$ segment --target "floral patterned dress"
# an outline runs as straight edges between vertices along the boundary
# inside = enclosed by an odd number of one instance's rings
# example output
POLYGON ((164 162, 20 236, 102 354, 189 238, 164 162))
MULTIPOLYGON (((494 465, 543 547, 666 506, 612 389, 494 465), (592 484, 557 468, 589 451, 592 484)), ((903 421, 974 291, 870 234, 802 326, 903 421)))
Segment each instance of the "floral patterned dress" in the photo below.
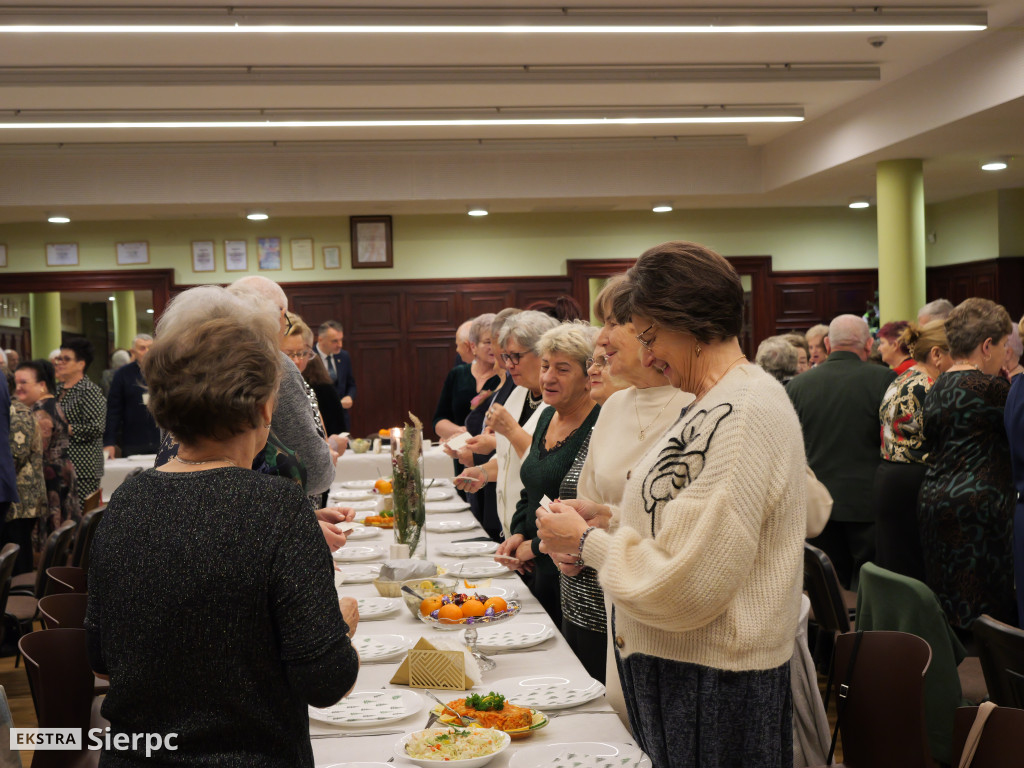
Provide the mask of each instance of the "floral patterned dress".
POLYGON ((46 495, 43 471, 42 441, 40 430, 27 406, 17 401, 12 401, 10 408, 10 447, 15 466, 18 490, 20 501, 12 503, 6 517, 6 521, 37 518, 46 513, 46 495))
POLYGON ((1010 386, 1005 379, 989 376, 975 370, 942 373, 926 397, 924 408, 924 435, 929 448, 929 465, 920 492, 918 512, 927 583, 934 590, 953 627, 966 630, 983 612, 1016 627, 1017 619, 1013 577, 1012 524, 1015 495, 1011 472, 1009 447, 1002 414, 1010 386))
POLYGON ((77 488, 77 479, 74 465, 69 458, 69 446, 70 440, 68 424, 62 407, 54 397, 37 400, 32 407, 32 413, 40 427, 43 443, 43 469, 47 495, 48 515, 46 534, 69 519, 77 519, 81 514, 81 506, 77 488))
POLYGON ((70 433, 69 456, 76 469, 79 494, 83 499, 99 489, 104 467, 102 440, 106 418, 106 401, 100 388, 84 377, 68 389, 59 385, 57 396, 71 428, 70 433))

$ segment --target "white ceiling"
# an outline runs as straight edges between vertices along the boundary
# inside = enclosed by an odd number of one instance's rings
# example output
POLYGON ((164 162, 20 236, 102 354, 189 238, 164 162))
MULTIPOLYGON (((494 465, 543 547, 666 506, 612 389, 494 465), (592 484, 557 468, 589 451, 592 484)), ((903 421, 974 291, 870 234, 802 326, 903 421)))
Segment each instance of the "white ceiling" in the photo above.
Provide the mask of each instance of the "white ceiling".
MULTIPOLYGON (((248 208, 265 207, 275 216, 463 212, 467 203, 486 203, 494 211, 642 209, 663 198, 683 207, 844 205, 852 195, 873 195, 875 163, 900 156, 923 158, 928 202, 1024 184, 1024 0, 998 0, 972 7, 988 12, 989 30, 977 32, 889 32, 882 47, 871 46, 865 33, 721 35, 202 35, 0 34, 0 119, 72 119, 88 114, 174 117, 231 110, 334 111, 345 109, 424 110, 467 108, 584 108, 752 105, 802 107, 806 123, 761 125, 298 129, 0 130, 0 222, 37 220, 56 207, 80 219, 235 217, 248 208), (878 79, 770 80, 687 82, 680 70, 711 65, 800 72, 809 68, 878 68, 878 79), (580 82, 524 82, 524 72, 554 67, 597 68, 580 82), (977 162, 994 154, 1022 157, 1002 174, 981 173, 977 162), (348 77, 385 79, 347 85, 348 77), (405 69, 366 72, 366 66, 405 69)), ((296 0, 249 0, 245 5, 291 11, 341 8, 347 4, 296 0)), ((846 9, 838 0, 787 0, 785 8, 846 9)), ((549 0, 502 0, 506 8, 557 9, 566 4, 549 0)), ((92 8, 88 0, 34 3, 50 13, 92 8)), ((106 2, 137 17, 171 3, 106 2)), ((645 8, 693 9, 702 3, 644 1, 645 8)), ((444 6, 469 11, 479 0, 446 0, 444 6)), ((746 0, 746 8, 779 8, 781 3, 746 0)), ((587 7, 628 7, 626 2, 589 1, 587 7)), ((0 18, 25 4, 0 2, 0 18)), ((217 12, 220 6, 199 0, 189 7, 217 12)), ((406 0, 408 12, 437 2, 406 0)))

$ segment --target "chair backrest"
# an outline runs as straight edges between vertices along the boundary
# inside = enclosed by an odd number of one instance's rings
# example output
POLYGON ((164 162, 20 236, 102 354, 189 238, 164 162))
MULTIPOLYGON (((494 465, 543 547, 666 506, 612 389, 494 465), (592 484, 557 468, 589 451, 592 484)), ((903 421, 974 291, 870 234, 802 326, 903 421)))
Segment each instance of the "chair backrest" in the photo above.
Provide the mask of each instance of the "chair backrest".
POLYGON ((824 551, 804 542, 804 587, 810 600, 815 622, 824 629, 836 633, 845 633, 851 630, 849 615, 841 594, 839 581, 833 565, 824 551))
POLYGON ((924 706, 924 676, 931 659, 931 647, 922 639, 905 632, 861 632, 861 642, 849 680, 847 674, 857 632, 844 634, 837 637, 835 652, 835 690, 837 706, 844 706, 840 725, 844 763, 847 768, 930 768, 932 761, 926 734, 924 706), (841 694, 844 683, 848 686, 845 706, 841 694))
POLYGON ((1000 707, 1011 707, 1024 708, 1024 642, 1024 631, 998 621, 987 615, 982 615, 972 625, 972 631, 978 647, 978 652, 990 699, 1000 707))
POLYGON ((68 520, 50 534, 46 542, 36 575, 34 594, 37 599, 41 598, 45 593, 47 582, 46 570, 51 567, 64 564, 67 559, 67 554, 77 523, 72 520, 68 520))
POLYGON ((55 566, 47 569, 48 584, 44 595, 78 593, 85 594, 88 590, 88 579, 87 574, 83 569, 70 566, 55 566))
POLYGON ((84 593, 68 593, 64 594, 51 594, 44 597, 39 601, 39 610, 42 616, 46 629, 69 628, 83 629, 84 625, 88 595, 84 593))
MULTIPOLYGON (((1018 761, 1024 749, 1024 709, 997 707, 990 714, 985 724, 978 746, 971 763, 971 768, 1004 768, 1018 761)), ((954 755, 953 766, 957 765, 962 754, 968 734, 977 714, 978 707, 963 707, 956 710, 954 717, 954 730, 953 737, 954 755)))
MULTIPOLYGON (((5 614, 10 591, 13 572, 20 549, 20 545, 13 543, 6 543, 0 551, 0 618, 5 614)), ((3 639, 5 626, 5 622, 0 621, 0 643, 3 639)))
POLYGON ((87 570, 89 549, 97 527, 106 509, 105 504, 85 514, 82 518, 77 530, 69 564, 75 567, 80 567, 87 570))
POLYGON ((98 489, 87 496, 82 502, 82 513, 84 514, 97 508, 102 505, 102 489, 98 489))

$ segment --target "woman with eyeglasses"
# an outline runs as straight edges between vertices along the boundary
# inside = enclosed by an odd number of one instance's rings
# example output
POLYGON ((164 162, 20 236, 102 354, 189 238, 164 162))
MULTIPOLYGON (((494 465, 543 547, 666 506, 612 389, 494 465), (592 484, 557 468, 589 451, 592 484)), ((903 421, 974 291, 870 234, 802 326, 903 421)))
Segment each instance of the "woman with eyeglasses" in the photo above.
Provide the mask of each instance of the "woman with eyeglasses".
POLYGON ((456 479, 456 487, 475 493, 488 482, 495 483, 498 518, 502 528, 501 539, 509 538, 511 521, 523 487, 520 475, 521 461, 529 449, 540 413, 546 407, 542 399, 540 376, 540 359, 537 353, 537 344, 544 333, 558 325, 558 321, 545 313, 529 310, 510 316, 499 331, 499 346, 508 377, 516 386, 504 404, 492 403, 485 415, 485 425, 495 433, 495 456, 485 464, 465 469, 456 479))
POLYGON ((589 397, 590 381, 585 368, 586 361, 594 356, 594 345, 597 329, 583 321, 560 324, 544 334, 538 342, 543 400, 550 407, 540 414, 529 451, 523 461, 520 471, 523 488, 510 525, 512 535, 498 547, 494 559, 527 576, 527 585, 558 628, 562 628, 562 615, 559 573, 554 561, 540 550, 535 514, 544 496, 552 500, 559 497, 561 485, 586 441, 600 411, 600 406, 589 397))
POLYGON ((649 449, 631 466, 618 468, 626 479, 621 501, 614 507, 585 499, 537 511, 537 526, 544 553, 574 555, 579 563, 594 568, 612 605, 611 630, 630 723, 638 744, 659 768, 737 766, 748 768, 789 768, 794 763, 790 666, 800 607, 807 492, 803 438, 796 414, 782 384, 746 359, 738 340, 743 318, 743 287, 733 266, 716 252, 692 243, 670 242, 641 254, 611 306, 615 321, 635 326, 645 365, 661 372, 673 386, 695 398, 659 439, 644 433, 649 449))
POLYGON ((102 439, 106 421, 106 401, 100 388, 85 376, 85 371, 95 358, 93 344, 85 338, 72 338, 62 343, 56 362, 56 375, 60 381, 56 396, 63 409, 69 424, 69 456, 75 467, 80 497, 84 499, 99 489, 104 467, 102 439))

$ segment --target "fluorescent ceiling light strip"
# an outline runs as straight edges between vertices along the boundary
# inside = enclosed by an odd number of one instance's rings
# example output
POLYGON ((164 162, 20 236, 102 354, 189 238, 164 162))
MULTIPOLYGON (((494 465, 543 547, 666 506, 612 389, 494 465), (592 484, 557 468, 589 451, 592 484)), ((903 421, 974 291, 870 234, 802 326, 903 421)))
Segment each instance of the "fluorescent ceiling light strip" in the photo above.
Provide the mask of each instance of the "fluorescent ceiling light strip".
POLYGON ((313 34, 569 34, 662 34, 842 33, 957 32, 986 30, 988 24, 976 23, 941 24, 937 23, 902 24, 885 22, 854 24, 747 24, 743 25, 685 24, 558 25, 490 24, 477 26, 441 24, 324 24, 314 25, 292 24, 243 24, 228 22, 215 24, 0 24, 0 33, 11 34, 313 34))
POLYGON ((222 128, 349 128, 372 127, 469 127, 492 126, 573 126, 754 123, 779 123, 802 122, 804 117, 792 115, 770 116, 714 116, 583 118, 517 118, 422 120, 335 120, 251 121, 181 121, 40 122, 34 123, 0 122, 0 130, 64 130, 87 129, 187 129, 222 128))

